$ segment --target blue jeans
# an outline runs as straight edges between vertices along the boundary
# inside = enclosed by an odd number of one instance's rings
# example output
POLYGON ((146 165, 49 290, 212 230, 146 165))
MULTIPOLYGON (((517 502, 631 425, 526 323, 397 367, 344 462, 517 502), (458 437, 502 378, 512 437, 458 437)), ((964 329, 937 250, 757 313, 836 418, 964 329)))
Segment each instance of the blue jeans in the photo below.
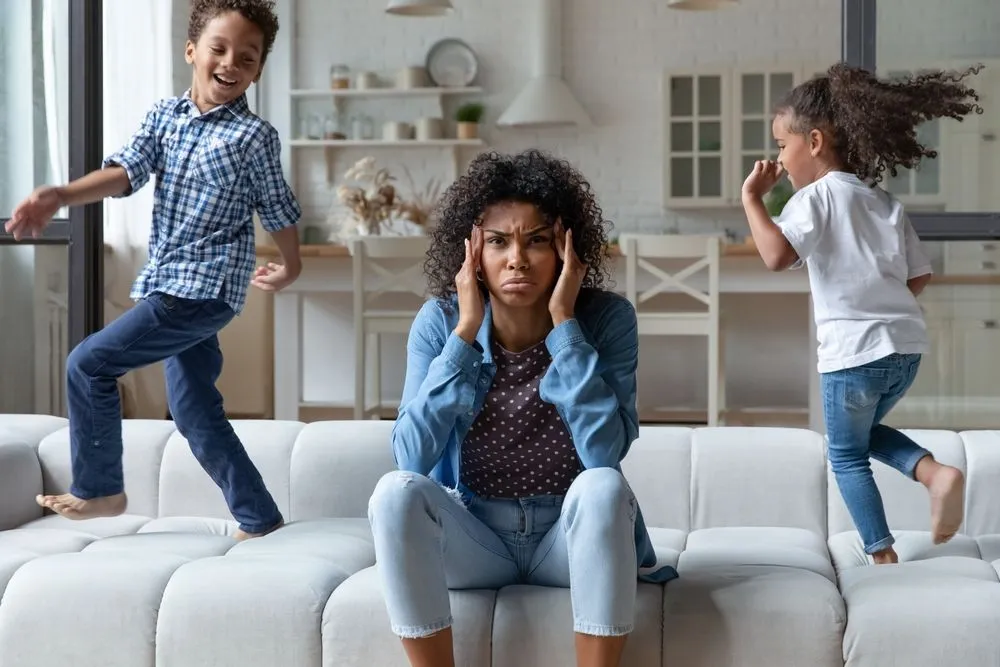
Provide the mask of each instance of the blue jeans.
POLYGON ((931 454, 901 432, 880 423, 911 386, 917 374, 921 358, 919 354, 893 354, 859 367, 821 374, 821 379, 830 463, 842 496, 863 542, 865 553, 872 554, 890 547, 895 541, 889 530, 881 497, 870 468, 870 456, 913 479, 918 461, 931 454))
POLYGON ((70 426, 73 482, 69 491, 78 498, 89 499, 123 493, 121 408, 117 379, 129 371, 164 360, 169 408, 179 432, 186 437, 196 459, 221 489, 233 515, 242 530, 253 533, 266 531, 282 521, 281 513, 225 415, 222 397, 215 384, 222 370, 223 359, 217 334, 234 316, 233 310, 222 300, 188 300, 155 292, 104 328, 84 339, 69 355, 67 365, 67 398, 70 426))
POLYGON ((376 487, 368 506, 378 567, 393 632, 404 639, 428 636, 452 625, 448 590, 453 589, 497 589, 514 583, 570 588, 576 632, 600 636, 625 635, 633 630, 638 575, 634 531, 637 507, 634 495, 621 473, 609 467, 586 470, 575 479, 565 497, 550 496, 516 499, 473 499, 468 506, 431 479, 408 471, 385 474, 376 487))

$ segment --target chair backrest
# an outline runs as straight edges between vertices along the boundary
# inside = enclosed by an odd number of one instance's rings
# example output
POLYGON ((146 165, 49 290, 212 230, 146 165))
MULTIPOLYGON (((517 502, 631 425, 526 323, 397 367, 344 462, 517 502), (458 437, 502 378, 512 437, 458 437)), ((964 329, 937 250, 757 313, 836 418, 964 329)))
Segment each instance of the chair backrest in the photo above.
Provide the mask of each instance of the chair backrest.
POLYGON ((353 261, 353 282, 355 302, 362 310, 366 304, 389 292, 410 292, 422 298, 426 297, 426 282, 423 272, 423 261, 429 247, 429 236, 399 236, 393 237, 368 236, 352 238, 347 245, 353 261))
POLYGON ((662 293, 669 292, 683 293, 706 305, 706 315, 718 312, 721 250, 721 238, 713 235, 660 235, 622 234, 619 239, 621 253, 626 259, 626 295, 638 312, 641 304, 662 293), (654 263, 651 259, 668 260, 694 260, 678 270, 668 271, 654 263), (639 269, 659 280, 646 290, 639 291, 639 269), (694 283, 692 279, 707 270, 707 281, 694 283))

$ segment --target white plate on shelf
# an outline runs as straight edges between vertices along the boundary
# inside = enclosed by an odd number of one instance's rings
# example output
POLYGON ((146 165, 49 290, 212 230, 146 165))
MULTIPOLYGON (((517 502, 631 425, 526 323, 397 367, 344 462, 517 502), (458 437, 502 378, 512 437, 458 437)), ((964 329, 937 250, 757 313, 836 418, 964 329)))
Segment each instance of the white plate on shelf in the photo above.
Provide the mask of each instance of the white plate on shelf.
POLYGON ((478 72, 478 61, 472 49, 463 41, 455 38, 446 38, 435 43, 428 52, 426 62, 426 68, 429 75, 434 84, 441 87, 463 87, 470 86, 474 81, 478 72))

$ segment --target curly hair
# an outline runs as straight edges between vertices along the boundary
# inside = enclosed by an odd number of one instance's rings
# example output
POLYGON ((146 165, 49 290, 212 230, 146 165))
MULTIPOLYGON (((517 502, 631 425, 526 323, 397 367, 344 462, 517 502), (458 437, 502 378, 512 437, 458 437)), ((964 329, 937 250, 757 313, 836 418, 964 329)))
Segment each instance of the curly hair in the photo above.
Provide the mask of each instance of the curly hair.
POLYGON ((936 118, 949 117, 960 121, 971 112, 982 113, 977 92, 963 83, 965 78, 981 71, 981 65, 959 72, 935 71, 914 76, 887 80, 878 78, 867 70, 838 63, 825 73, 795 87, 778 104, 774 112, 791 116, 791 130, 805 134, 814 129, 824 131, 832 140, 834 150, 846 169, 870 184, 878 183, 887 171, 895 177, 899 167, 914 169, 923 158, 936 158, 937 152, 919 143, 916 130, 921 123, 936 118))
POLYGON ((192 0, 188 27, 187 38, 191 43, 197 43, 207 23, 218 16, 231 11, 238 12, 243 18, 257 26, 263 34, 263 52, 261 58, 262 67, 273 46, 279 27, 279 23, 275 10, 275 0, 192 0))
POLYGON ((490 205, 507 202, 534 204, 547 224, 553 225, 560 219, 565 230, 572 230, 574 253, 588 266, 582 288, 601 289, 610 275, 607 231, 611 223, 605 220, 588 181, 565 160, 558 159, 538 150, 533 149, 514 155, 505 155, 495 152, 485 152, 474 158, 466 172, 447 188, 435 212, 435 223, 424 268, 431 294, 445 301, 456 293, 455 278, 465 259, 464 241, 470 237, 474 225, 481 224, 483 214, 490 205))

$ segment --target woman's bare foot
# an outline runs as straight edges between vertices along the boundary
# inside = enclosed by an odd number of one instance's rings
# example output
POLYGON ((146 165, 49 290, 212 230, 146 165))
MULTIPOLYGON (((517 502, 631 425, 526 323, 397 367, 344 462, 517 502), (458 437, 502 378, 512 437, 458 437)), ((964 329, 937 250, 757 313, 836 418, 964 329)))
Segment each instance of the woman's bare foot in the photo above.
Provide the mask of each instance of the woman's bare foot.
POLYGON ((73 520, 82 520, 103 517, 111 517, 123 514, 127 505, 127 496, 123 493, 85 500, 68 493, 59 495, 36 495, 36 503, 66 518, 73 520))
POLYGON ((898 556, 892 547, 876 552, 872 556, 873 560, 876 565, 887 564, 898 564, 898 556))
POLYGON ((283 521, 272 528, 260 533, 251 533, 238 529, 235 531, 234 538, 238 541, 244 541, 250 539, 264 536, 273 532, 285 525, 283 521))
POLYGON ((952 539, 959 529, 964 519, 964 474, 956 468, 940 464, 928 456, 921 460, 917 467, 916 477, 929 491, 931 503, 931 530, 934 544, 942 544, 952 539))

